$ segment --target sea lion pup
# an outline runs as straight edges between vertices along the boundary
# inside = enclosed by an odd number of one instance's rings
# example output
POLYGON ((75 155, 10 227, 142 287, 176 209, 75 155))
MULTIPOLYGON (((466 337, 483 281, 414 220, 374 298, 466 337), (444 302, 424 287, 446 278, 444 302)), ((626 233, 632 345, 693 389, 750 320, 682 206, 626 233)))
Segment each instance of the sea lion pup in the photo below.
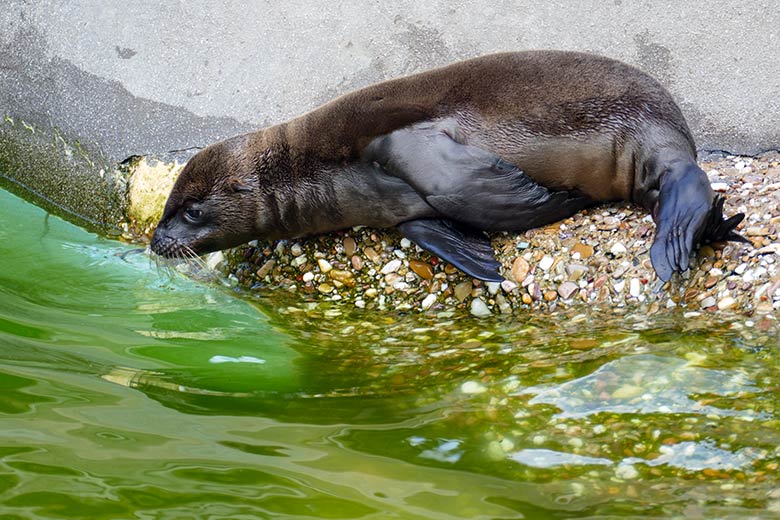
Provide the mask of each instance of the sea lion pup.
POLYGON ((685 120, 668 92, 650 76, 622 62, 585 53, 554 51, 533 51, 490 55, 371 86, 349 93, 289 122, 216 143, 199 152, 186 165, 174 186, 150 245, 155 253, 168 257, 186 256, 232 247, 254 239, 294 238, 360 225, 379 227, 397 226, 406 237, 474 277, 491 281, 502 281, 486 230, 520 231, 558 221, 596 202, 630 200, 651 211, 658 229, 649 254, 659 278, 666 282, 674 272, 686 270, 694 248, 704 241, 745 240, 733 231, 743 217, 742 213, 724 221, 722 199, 714 195, 705 173, 697 166, 694 142, 685 120))

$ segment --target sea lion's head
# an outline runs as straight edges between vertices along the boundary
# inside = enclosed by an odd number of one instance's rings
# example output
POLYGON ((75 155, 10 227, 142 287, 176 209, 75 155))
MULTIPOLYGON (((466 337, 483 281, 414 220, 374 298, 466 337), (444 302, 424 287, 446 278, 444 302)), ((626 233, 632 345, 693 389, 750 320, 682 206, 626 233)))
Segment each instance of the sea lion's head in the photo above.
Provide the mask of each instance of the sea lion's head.
POLYGON ((193 156, 184 168, 174 185, 165 206, 162 217, 152 237, 151 250, 158 255, 170 258, 189 257, 236 246, 256 238, 257 176, 245 166, 246 162, 239 143, 228 140, 209 146, 193 156))

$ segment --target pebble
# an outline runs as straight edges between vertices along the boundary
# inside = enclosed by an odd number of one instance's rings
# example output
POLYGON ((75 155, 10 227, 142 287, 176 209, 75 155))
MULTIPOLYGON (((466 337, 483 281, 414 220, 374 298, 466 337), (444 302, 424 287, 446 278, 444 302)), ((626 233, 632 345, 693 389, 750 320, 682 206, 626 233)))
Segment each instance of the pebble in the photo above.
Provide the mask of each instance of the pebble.
POLYGON ((522 257, 517 257, 513 262, 511 270, 512 276, 517 283, 523 282, 528 275, 530 267, 527 261, 522 257))
POLYGON ((735 299, 729 296, 728 296, 721 299, 717 304, 719 310, 726 310, 730 309, 734 307, 736 303, 735 299))
POLYGON ((432 305, 436 302, 437 298, 436 294, 429 294, 423 299, 421 303, 421 307, 423 310, 427 310, 431 308, 432 305))
POLYGON ((584 276, 589 270, 588 266, 580 264, 570 264, 566 266, 566 271, 570 280, 574 281, 578 280, 584 276))
POLYGON ((263 264, 256 272, 256 276, 261 279, 265 278, 271 271, 276 264, 276 260, 270 259, 263 264))
POLYGON ((296 243, 291 246, 290 252, 293 257, 298 257, 303 254, 303 250, 300 244, 296 243))
POLYGON ((325 294, 333 292, 333 288, 330 284, 326 283, 322 283, 317 287, 318 291, 325 294))
POLYGON ((716 301, 714 297, 710 296, 705 298, 701 301, 701 307, 704 308, 708 308, 716 305, 716 301))
POLYGON ((574 293, 578 291, 579 287, 574 283, 570 281, 563 282, 558 288, 558 293, 561 298, 565 300, 570 298, 574 293))
POLYGON ((506 293, 510 293, 514 291, 517 287, 517 283, 505 279, 500 285, 504 292, 506 293))
POLYGON ((312 281, 315 277, 314 273, 312 272, 307 272, 303 274, 302 278, 303 282, 307 283, 312 281))
POLYGON ((332 265, 326 260, 320 257, 317 261, 318 266, 320 270, 320 272, 324 273, 328 273, 332 269, 332 265))
POLYGON ((548 290, 543 293, 543 296, 546 301, 552 301, 556 300, 558 296, 557 292, 552 290, 548 290))
POLYGON ((471 293, 472 289, 472 283, 469 279, 468 281, 462 282, 456 285, 454 289, 454 293, 455 297, 459 302, 463 302, 467 296, 471 293))
POLYGON ((629 283, 629 293, 632 297, 636 298, 640 296, 641 292, 641 282, 636 278, 632 278, 629 283))
POLYGON ((480 298, 474 298, 471 303, 470 311, 473 316, 479 317, 483 317, 490 316, 491 312, 484 301, 480 298))
POLYGON ((396 272, 400 268, 402 264, 402 260, 398 259, 395 259, 390 261, 382 267, 380 273, 384 275, 396 272))
POLYGON ((577 243, 571 250, 572 254, 579 254, 579 259, 586 259, 594 255, 594 249, 592 246, 581 243, 577 243))
POLYGON ((362 269, 363 265, 363 261, 362 260, 359 256, 356 255, 351 257, 351 263, 354 269, 358 271, 362 269))
POLYGON ((432 267, 430 264, 417 260, 410 260, 409 265, 410 269, 416 274, 422 278, 426 280, 431 280, 434 276, 434 272, 432 267))
POLYGON ((351 257, 355 254, 357 247, 356 243, 354 239, 350 237, 344 237, 343 243, 344 251, 347 257, 351 257))
POLYGON ((539 262, 538 267, 544 271, 548 271, 552 266, 555 261, 554 258, 548 255, 545 255, 539 262))
POLYGON ((349 286, 355 286, 354 274, 349 271, 343 270, 338 270, 334 269, 329 272, 330 278, 343 284, 349 286))
POLYGON ((375 264, 378 264, 380 260, 379 254, 371 247, 364 248, 364 252, 367 258, 375 264))
POLYGON ((486 282, 485 285, 490 295, 496 295, 500 289, 501 285, 499 282, 486 282))
POLYGON ((610 251, 613 255, 618 256, 625 254, 627 250, 626 246, 619 242, 616 242, 611 246, 610 251))
POLYGON ((714 191, 719 192, 724 192, 728 191, 729 187, 730 186, 726 183, 722 182, 714 182, 716 183, 711 183, 711 186, 714 191))

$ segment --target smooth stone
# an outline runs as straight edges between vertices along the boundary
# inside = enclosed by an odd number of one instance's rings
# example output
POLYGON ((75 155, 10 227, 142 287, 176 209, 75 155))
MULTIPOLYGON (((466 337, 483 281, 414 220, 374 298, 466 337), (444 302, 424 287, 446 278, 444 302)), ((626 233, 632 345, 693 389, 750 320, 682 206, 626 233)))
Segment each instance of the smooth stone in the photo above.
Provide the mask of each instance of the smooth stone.
POLYGON ((321 258, 317 260, 318 266, 321 272, 323 273, 327 273, 332 270, 332 265, 326 260, 322 258, 321 258))
POLYGON ((584 276, 589 270, 588 266, 580 264, 570 264, 566 266, 566 271, 570 280, 574 281, 578 280, 584 276))
POLYGON ((511 293, 513 291, 517 288, 517 284, 514 282, 505 279, 500 285, 503 290, 507 293, 511 293))
POLYGON ((382 267, 380 273, 385 275, 396 272, 402 265, 402 261, 399 259, 394 259, 389 262, 382 267))
POLYGON ((736 305, 736 301, 733 297, 727 296, 720 300, 717 304, 719 310, 726 310, 730 309, 736 305))
POLYGON ((463 302, 467 296, 471 293, 472 289, 472 283, 469 279, 469 281, 462 282, 458 284, 454 287, 454 293, 455 297, 459 302, 463 302))
POLYGON ((315 276, 314 273, 310 272, 307 272, 303 274, 302 278, 303 282, 305 282, 307 283, 313 280, 315 276))
POLYGON ((293 257, 297 257, 301 255, 303 252, 303 250, 300 244, 296 243, 291 246, 290 252, 293 257))
POLYGON ((356 243, 354 239, 350 237, 345 237, 343 241, 343 245, 345 253, 347 257, 352 257, 356 251, 357 247, 356 243))
POLYGON ((348 286, 354 286, 355 284, 354 275, 350 271, 342 270, 335 270, 335 269, 329 272, 329 277, 348 286))
POLYGON ((561 284, 558 288, 558 293, 563 300, 568 299, 579 289, 578 285, 570 281, 566 281, 561 284))
POLYGON ((357 270, 361 270, 363 266, 363 262, 361 258, 359 256, 355 255, 351 257, 351 263, 354 269, 357 270))
POLYGON ((548 255, 545 255, 539 262, 538 266, 542 269, 542 270, 547 271, 551 268, 555 261, 554 258, 548 255))
POLYGON ((471 303, 471 307, 470 310, 471 314, 477 317, 483 317, 490 316, 491 312, 484 301, 480 298, 474 298, 471 303))
POLYGON ((618 256, 627 253, 627 249, 622 243, 618 242, 617 242, 610 247, 610 251, 613 255, 618 256))
POLYGON ((410 260, 409 266, 413 272, 422 278, 426 280, 431 280, 434 276, 434 272, 432 266, 428 263, 417 260, 410 260))
POLYGON ((545 291, 543 296, 546 301, 553 301, 558 298, 558 294, 557 292, 552 290, 547 290, 549 291, 545 291))
POLYGON ((578 253, 581 259, 589 258, 589 257, 593 256, 594 252, 594 248, 591 246, 583 243, 579 243, 572 247, 571 254, 578 253))
POLYGON ((326 283, 322 283, 317 287, 318 291, 325 294, 329 293, 333 291, 333 287, 330 284, 326 283))
POLYGON ((490 295, 496 295, 500 289, 501 285, 499 282, 486 282, 485 284, 488 291, 490 295))
POLYGON ((380 260, 380 256, 372 247, 368 247, 364 249, 364 252, 367 258, 371 261, 376 264, 378 264, 380 260))
POLYGON ((710 296, 705 298, 701 301, 701 307, 704 308, 708 308, 716 305, 716 301, 714 297, 710 296))
POLYGON ((517 283, 522 283, 528 275, 530 267, 527 261, 522 257, 517 257, 513 262, 511 270, 512 276, 517 283))
POLYGON ((268 275, 275 265, 276 264, 275 260, 271 259, 263 264, 256 272, 257 278, 263 278, 268 275))
POLYGON ((431 308, 431 306, 435 303, 437 298, 436 294, 429 294, 423 299, 421 303, 421 307, 423 310, 427 310, 431 308))
POLYGON ((638 297, 641 293, 641 284, 640 280, 636 278, 632 278, 629 283, 629 294, 633 297, 638 297))

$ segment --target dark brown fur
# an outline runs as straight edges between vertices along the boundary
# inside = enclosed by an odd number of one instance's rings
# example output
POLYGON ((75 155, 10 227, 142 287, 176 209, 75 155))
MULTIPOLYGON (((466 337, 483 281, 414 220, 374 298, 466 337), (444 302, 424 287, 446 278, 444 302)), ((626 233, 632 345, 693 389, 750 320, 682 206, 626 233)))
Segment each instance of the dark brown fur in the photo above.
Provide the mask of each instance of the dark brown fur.
POLYGON ((392 226, 409 219, 435 216, 416 193, 387 180, 360 156, 373 139, 418 122, 450 118, 456 120, 463 142, 495 153, 548 189, 577 189, 597 201, 630 200, 653 211, 658 197, 660 180, 670 162, 695 160, 695 145, 683 116, 667 91, 650 76, 621 62, 589 54, 554 51, 533 51, 490 55, 374 85, 349 93, 289 122, 224 141, 204 149, 190 161, 175 185, 151 248, 162 254, 175 255, 179 245, 199 252, 232 246, 256 238, 280 238, 317 233, 355 225, 392 226), (188 201, 215 202, 210 214, 219 219, 209 232, 177 224, 188 201), (237 182, 246 190, 234 189, 237 182))

